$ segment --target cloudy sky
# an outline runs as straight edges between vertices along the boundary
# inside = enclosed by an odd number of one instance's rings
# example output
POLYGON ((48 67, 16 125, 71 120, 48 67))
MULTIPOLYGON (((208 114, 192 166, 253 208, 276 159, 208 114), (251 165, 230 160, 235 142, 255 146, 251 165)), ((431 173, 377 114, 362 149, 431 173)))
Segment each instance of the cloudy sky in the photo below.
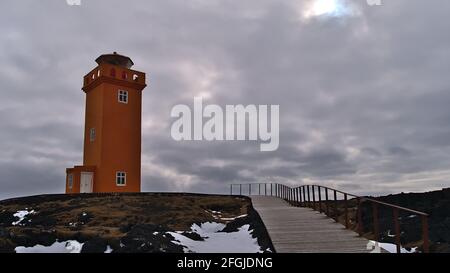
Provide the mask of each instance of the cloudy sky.
POLYGON ((289 184, 318 183, 361 194, 378 194, 432 190, 450 186, 450 51, 449 20, 450 2, 446 0, 383 0, 381 6, 368 6, 365 0, 132 0, 82 0, 82 6, 68 6, 64 0, 2 0, 0 11, 0 79, 1 87, 0 122, 0 198, 45 193, 60 193, 64 191, 65 168, 82 163, 85 94, 80 90, 83 76, 96 66, 94 60, 101 54, 115 51, 132 57, 136 69, 148 73, 149 83, 143 97, 143 191, 166 191, 227 192, 230 182, 281 182, 289 184), (275 152, 260 152, 258 142, 176 142, 170 137, 172 107, 179 103, 192 105, 194 96, 203 96, 207 104, 280 104, 280 148, 275 152))

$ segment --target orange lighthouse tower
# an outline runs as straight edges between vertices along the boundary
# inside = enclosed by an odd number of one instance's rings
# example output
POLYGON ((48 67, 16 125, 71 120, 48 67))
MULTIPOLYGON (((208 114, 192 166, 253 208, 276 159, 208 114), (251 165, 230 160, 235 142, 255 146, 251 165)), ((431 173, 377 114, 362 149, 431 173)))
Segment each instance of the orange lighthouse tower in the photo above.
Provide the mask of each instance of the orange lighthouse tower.
POLYGON ((86 105, 84 139, 84 147, 83 166, 77 166, 66 170, 66 193, 129 192, 140 192, 141 188, 141 128, 142 92, 146 85, 146 74, 141 72, 130 69, 135 64, 129 57, 115 53, 103 55, 96 59, 98 66, 85 76, 82 90, 86 93, 86 105))

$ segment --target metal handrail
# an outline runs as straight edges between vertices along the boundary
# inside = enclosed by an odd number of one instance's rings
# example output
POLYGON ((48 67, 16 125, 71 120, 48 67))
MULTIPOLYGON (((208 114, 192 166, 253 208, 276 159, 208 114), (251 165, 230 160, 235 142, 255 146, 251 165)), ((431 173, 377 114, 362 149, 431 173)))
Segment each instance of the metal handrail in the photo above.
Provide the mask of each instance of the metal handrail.
POLYGON ((343 194, 345 225, 346 229, 350 229, 350 224, 348 208, 349 197, 357 200, 357 228, 359 236, 363 236, 362 207, 362 203, 366 201, 372 203, 373 233, 375 241, 379 241, 379 222, 378 207, 382 205, 393 209, 393 221, 395 233, 395 241, 397 253, 401 253, 401 243, 400 238, 401 234, 399 218, 399 211, 405 211, 417 215, 421 217, 422 227, 423 253, 429 253, 429 228, 428 221, 429 215, 426 213, 373 199, 373 198, 359 196, 325 186, 315 185, 304 185, 293 188, 279 183, 248 183, 244 184, 230 184, 230 195, 233 195, 233 188, 239 185, 239 195, 243 195, 245 189, 242 187, 248 187, 248 192, 251 196, 254 184, 258 189, 258 195, 261 195, 261 185, 264 185, 264 196, 274 196, 285 200, 292 205, 312 208, 313 210, 317 210, 316 205, 318 202, 318 211, 334 219, 338 222, 339 213, 338 212, 338 201, 337 194, 343 194), (333 199, 329 199, 329 192, 333 192, 333 199), (316 189, 317 191, 318 200, 316 200, 316 189), (268 185, 270 185, 270 195, 268 189, 268 185), (324 201, 321 193, 324 192, 324 201), (322 204, 325 204, 325 209, 322 208, 322 204), (330 209, 334 209, 331 214, 330 209), (333 207, 330 203, 334 203, 333 207))

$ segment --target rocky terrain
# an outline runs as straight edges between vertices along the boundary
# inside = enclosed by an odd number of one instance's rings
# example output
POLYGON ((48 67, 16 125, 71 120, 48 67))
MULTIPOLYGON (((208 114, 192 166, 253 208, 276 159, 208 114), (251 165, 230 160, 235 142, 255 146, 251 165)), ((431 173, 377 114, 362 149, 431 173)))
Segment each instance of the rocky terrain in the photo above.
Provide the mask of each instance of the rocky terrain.
MULTIPOLYGON (((429 214, 429 223, 430 251, 438 253, 450 253, 450 189, 442 189, 444 190, 424 193, 403 193, 379 197, 372 197, 373 199, 419 211, 429 214)), ((399 218, 401 229, 401 239, 402 245, 408 248, 417 247, 420 252, 422 243, 422 228, 421 219, 412 213, 406 212, 399 212, 399 218)), ((383 206, 379 206, 379 213, 380 241, 387 243, 394 243, 395 239, 394 235, 393 216, 392 209, 383 206)), ((363 203, 362 212, 365 237, 369 239, 373 239, 373 235, 372 231, 373 223, 372 206, 368 203, 363 203)), ((357 230, 356 221, 356 201, 352 199, 349 203, 350 220, 355 231, 357 230)), ((343 202, 339 202, 339 222, 345 223, 343 202)))
MULTIPOLYGON (((65 242, 65 247, 76 252, 93 253, 115 252, 120 253, 191 252, 174 237, 180 237, 193 244, 207 240, 207 236, 199 234, 204 223, 214 224, 217 229, 214 234, 239 232, 248 233, 255 244, 257 250, 270 252, 274 251, 270 239, 260 218, 251 205, 250 199, 243 197, 218 196, 214 195, 141 193, 143 194, 100 194, 78 195, 44 195, 0 201, 0 252, 14 252, 20 250, 31 252, 41 249, 57 249, 58 243, 65 242)), ((219 245, 213 247, 213 252, 222 252, 219 245)))

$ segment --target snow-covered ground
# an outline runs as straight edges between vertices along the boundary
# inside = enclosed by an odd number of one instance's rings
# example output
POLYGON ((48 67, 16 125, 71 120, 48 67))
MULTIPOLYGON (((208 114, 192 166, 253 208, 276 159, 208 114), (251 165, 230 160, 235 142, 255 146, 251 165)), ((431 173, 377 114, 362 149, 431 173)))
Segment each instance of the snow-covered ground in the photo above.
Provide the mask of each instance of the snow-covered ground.
POLYGON ((56 242, 52 245, 47 247, 41 245, 37 245, 33 247, 16 247, 15 249, 16 253, 80 253, 82 248, 83 244, 73 240, 69 241, 61 242, 56 242))
MULTIPOLYGON (((166 232, 175 238, 174 243, 184 246, 184 251, 187 253, 195 252, 193 253, 259 253, 263 252, 256 239, 252 237, 249 225, 245 225, 239 228, 237 232, 226 233, 220 231, 224 229, 225 225, 220 223, 207 222, 200 225, 192 224, 191 231, 196 233, 202 237, 205 241, 196 241, 182 235, 183 232, 166 232)), ((16 253, 80 253, 84 244, 74 240, 68 240, 70 241, 56 242, 50 246, 37 245, 32 247, 26 247, 20 246, 15 248, 16 253)), ((110 253, 114 250, 108 245, 105 253, 110 253)))
MULTIPOLYGON (((381 243, 374 241, 369 241, 367 248, 368 250, 372 250, 371 253, 381 253, 381 249, 383 249, 388 252, 391 253, 397 253, 396 245, 395 244, 385 243, 381 243)), ((401 253, 416 253, 417 249, 418 248, 412 248, 412 249, 408 251, 407 249, 403 248, 401 248, 401 253)))
POLYGON ((195 224, 190 229, 204 238, 204 241, 195 241, 180 234, 182 232, 169 232, 175 239, 174 243, 177 243, 185 247, 185 252, 204 253, 262 253, 261 247, 258 244, 257 239, 253 238, 249 229, 250 225, 244 225, 236 232, 229 233, 219 232, 225 228, 225 225, 221 223, 204 223, 199 226, 195 224))

